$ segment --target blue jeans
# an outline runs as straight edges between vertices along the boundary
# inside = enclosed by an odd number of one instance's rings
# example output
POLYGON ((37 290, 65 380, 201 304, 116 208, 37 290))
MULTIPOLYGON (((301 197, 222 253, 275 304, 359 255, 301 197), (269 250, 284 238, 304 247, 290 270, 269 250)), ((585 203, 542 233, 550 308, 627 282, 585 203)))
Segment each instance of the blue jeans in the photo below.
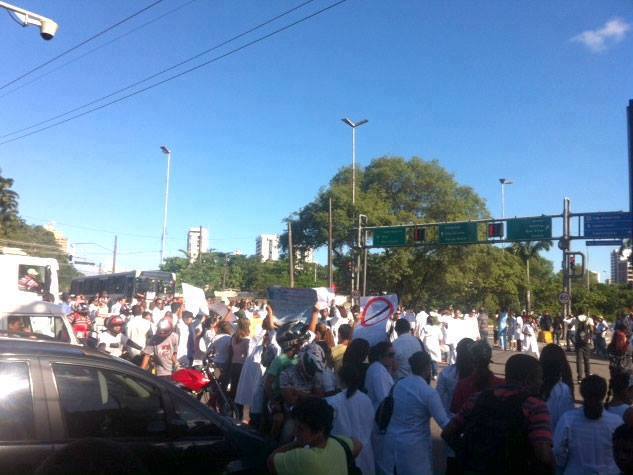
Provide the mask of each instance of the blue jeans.
POLYGON ((499 340, 500 346, 502 350, 506 350, 508 347, 507 332, 507 328, 505 328, 499 331, 499 340))

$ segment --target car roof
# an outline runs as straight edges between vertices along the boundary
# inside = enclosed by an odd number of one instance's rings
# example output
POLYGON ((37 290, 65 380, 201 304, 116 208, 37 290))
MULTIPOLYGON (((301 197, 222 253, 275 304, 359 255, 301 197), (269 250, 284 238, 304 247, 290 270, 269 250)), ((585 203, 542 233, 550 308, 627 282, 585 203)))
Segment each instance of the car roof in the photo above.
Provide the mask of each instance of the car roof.
POLYGON ((23 336, 13 336, 4 332, 0 332, 0 355, 40 355, 53 354, 59 356, 72 356, 91 357, 110 360, 115 360, 113 357, 98 351, 78 345, 62 342, 43 340, 35 340, 27 338, 23 336))

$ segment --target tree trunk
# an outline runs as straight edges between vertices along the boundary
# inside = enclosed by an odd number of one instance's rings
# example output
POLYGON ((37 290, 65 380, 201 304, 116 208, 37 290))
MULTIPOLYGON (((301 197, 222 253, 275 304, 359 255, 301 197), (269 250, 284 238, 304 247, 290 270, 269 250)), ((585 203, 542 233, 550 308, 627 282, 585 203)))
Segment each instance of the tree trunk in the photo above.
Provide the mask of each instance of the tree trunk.
POLYGON ((529 257, 526 261, 526 309, 528 313, 531 311, 531 296, 530 275, 530 261, 529 257))

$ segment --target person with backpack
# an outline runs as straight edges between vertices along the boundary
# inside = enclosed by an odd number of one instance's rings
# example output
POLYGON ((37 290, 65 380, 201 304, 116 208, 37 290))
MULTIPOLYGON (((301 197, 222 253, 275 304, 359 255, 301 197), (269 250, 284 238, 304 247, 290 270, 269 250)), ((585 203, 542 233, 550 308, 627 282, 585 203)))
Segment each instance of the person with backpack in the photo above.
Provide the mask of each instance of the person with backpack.
POLYGON ((528 475, 553 474, 555 467, 552 445, 552 433, 550 423, 550 416, 546 403, 538 396, 542 380, 542 372, 538 360, 528 354, 516 354, 508 359, 505 366, 506 384, 486 390, 472 397, 444 429, 441 436, 456 452, 466 473, 500 475, 510 474, 517 475, 528 475))
POLYGON ((580 384, 584 377, 591 375, 591 364, 590 360, 591 356, 591 352, 590 343, 591 343, 594 331, 594 325, 592 319, 583 314, 579 314, 576 319, 576 329, 574 343, 576 354, 576 360, 578 383, 580 384))
POLYGON ((401 379, 395 384, 392 391, 393 403, 392 413, 387 426, 383 449, 383 459, 380 468, 383 473, 405 475, 432 474, 432 440, 430 428, 430 417, 434 419, 440 427, 444 427, 449 421, 438 394, 430 385, 431 377, 431 358, 426 351, 418 351, 409 358, 409 363, 411 370, 411 375, 401 379))
POLYGON ((566 412, 559 421, 554 436, 554 451, 559 472, 564 475, 589 474, 617 475, 619 471, 613 456, 612 435, 623 421, 621 416, 604 410, 603 402, 607 393, 607 383, 605 379, 597 375, 591 375, 582 380, 580 387, 580 392, 583 398, 583 407, 566 412))
POLYGON ((295 440, 277 449, 269 456, 267 464, 269 473, 283 475, 307 474, 312 475, 350 474, 356 475, 360 472, 353 459, 362 451, 362 444, 357 440, 344 437, 331 437, 334 417, 334 409, 323 399, 310 397, 302 400, 292 409, 291 416, 295 423, 295 440))

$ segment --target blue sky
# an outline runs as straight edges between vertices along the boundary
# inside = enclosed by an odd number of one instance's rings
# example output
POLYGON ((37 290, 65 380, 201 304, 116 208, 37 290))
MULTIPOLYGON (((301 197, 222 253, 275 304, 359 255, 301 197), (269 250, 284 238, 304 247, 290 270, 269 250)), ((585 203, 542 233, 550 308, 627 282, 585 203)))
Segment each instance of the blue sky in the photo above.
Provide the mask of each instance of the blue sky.
MULTIPOLYGON (((351 133, 339 118, 370 119, 358 132, 358 160, 362 165, 383 154, 436 159, 461 182, 472 187, 485 199, 494 216, 501 215, 498 177, 514 179, 506 194, 506 215, 521 216, 561 213, 564 196, 571 197, 574 211, 620 210, 628 207, 626 106, 632 97, 633 4, 625 1, 471 2, 349 0, 343 4, 288 31, 192 73, 106 109, 24 139, 0 146, 0 165, 4 175, 14 178, 22 213, 32 223, 54 222, 74 242, 92 242, 111 249, 114 232, 119 235, 120 268, 153 268, 157 266, 162 220, 165 160, 158 147, 165 143, 173 152, 168 234, 168 256, 185 248, 187 228, 200 225, 210 228, 212 248, 253 253, 256 234, 283 231, 282 219, 311 200, 337 170, 351 161, 351 133)), ((291 1, 199 0, 162 19, 0 99, 0 136, 106 94, 193 55, 300 3, 291 1)), ((7 15, 0 15, 1 85, 148 4, 140 1, 19 0, 21 6, 53 18, 61 25, 57 37, 48 43, 41 40, 35 28, 20 29, 7 15)), ((167 0, 63 59, 69 60, 187 1, 167 0)), ((215 53, 218 54, 331 3, 318 0, 267 28, 215 53)), ((592 270, 609 270, 608 248, 591 249, 592 270)), ((81 245, 79 253, 90 259, 109 263, 108 250, 92 245, 81 245)), ((558 263, 561 254, 553 251, 549 256, 558 263)))

